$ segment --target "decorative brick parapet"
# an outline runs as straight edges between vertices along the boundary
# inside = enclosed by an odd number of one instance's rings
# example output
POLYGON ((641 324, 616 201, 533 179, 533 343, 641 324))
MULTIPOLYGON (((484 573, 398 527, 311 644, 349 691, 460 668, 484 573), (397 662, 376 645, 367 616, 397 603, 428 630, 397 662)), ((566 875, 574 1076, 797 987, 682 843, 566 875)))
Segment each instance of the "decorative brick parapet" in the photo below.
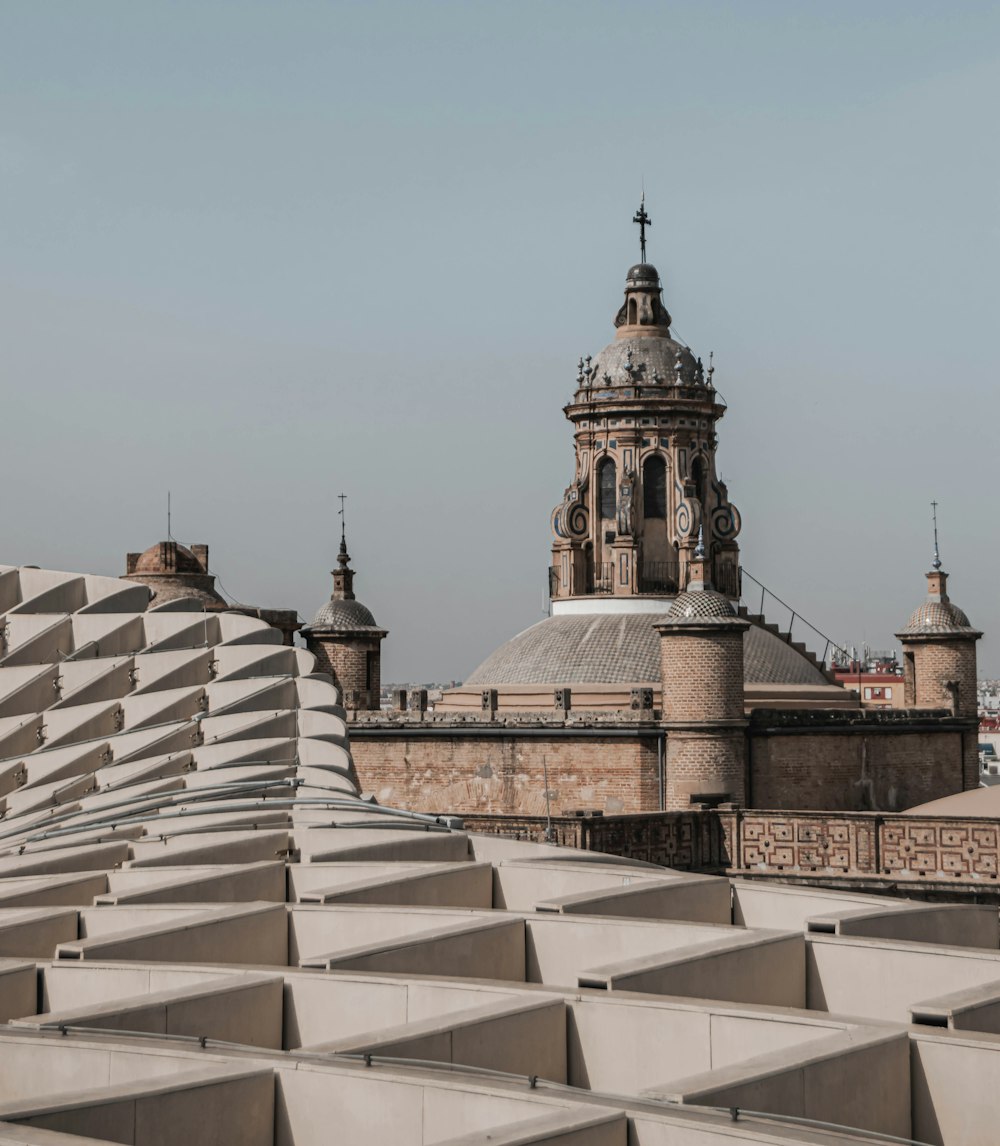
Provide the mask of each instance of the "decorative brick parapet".
POLYGON ((953 882, 997 885, 1000 871, 1000 821, 979 818, 922 817, 876 813, 829 814, 797 812, 739 811, 735 869, 752 873, 825 875, 888 878, 895 882, 953 882))
POLYGON ((462 817, 466 830, 535 842, 549 841, 562 845, 642 860, 679 870, 703 872, 721 872, 731 865, 727 841, 725 813, 686 812, 646 813, 606 816, 545 816, 467 815, 462 817))
POLYGON ((894 886, 951 885, 964 892, 1000 889, 1000 822, 981 818, 921 817, 872 813, 821 813, 715 809, 710 810, 605 816, 538 816, 468 815, 463 818, 467 830, 542 843, 547 838, 561 845, 643 860, 679 870, 776 877, 891 882, 894 886))

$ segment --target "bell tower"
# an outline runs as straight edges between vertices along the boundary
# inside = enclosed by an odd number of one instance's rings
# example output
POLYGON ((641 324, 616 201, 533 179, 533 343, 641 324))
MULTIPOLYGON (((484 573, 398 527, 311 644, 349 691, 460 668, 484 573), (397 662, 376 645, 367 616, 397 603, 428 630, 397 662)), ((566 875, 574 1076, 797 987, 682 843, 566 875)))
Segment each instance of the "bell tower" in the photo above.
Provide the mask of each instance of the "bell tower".
POLYGON ((574 478, 551 517, 553 539, 550 590, 554 611, 581 597, 600 609, 600 598, 670 597, 686 589, 699 533, 703 536, 707 565, 715 589, 731 598, 739 597, 739 515, 716 471, 717 424, 727 409, 713 382, 714 370, 671 334, 671 317, 663 301, 657 268, 645 261, 645 229, 651 222, 643 204, 633 220, 640 224, 643 261, 627 271, 624 300, 615 318, 616 339, 596 356, 579 360, 575 394, 563 411, 574 427, 576 463, 574 478))

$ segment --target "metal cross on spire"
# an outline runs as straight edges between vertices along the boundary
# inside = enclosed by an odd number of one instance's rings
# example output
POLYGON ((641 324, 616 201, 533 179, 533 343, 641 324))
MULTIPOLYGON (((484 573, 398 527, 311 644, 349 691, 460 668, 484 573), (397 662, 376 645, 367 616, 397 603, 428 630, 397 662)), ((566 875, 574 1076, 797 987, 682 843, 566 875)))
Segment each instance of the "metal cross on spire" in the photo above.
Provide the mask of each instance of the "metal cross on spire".
POLYGON ((644 264, 646 260, 646 240, 645 231, 646 227, 652 225, 652 221, 645 210, 644 199, 644 191, 643 189, 640 207, 633 218, 633 222, 639 225, 640 229, 640 238, 641 260, 644 264))
POLYGON ((937 512, 938 503, 934 499, 931 503, 933 520, 934 542, 934 558, 932 562, 932 566, 936 571, 941 569, 942 564, 939 553, 937 518, 937 512))
POLYGON ((346 544, 345 521, 345 508, 346 494, 341 493, 337 495, 341 504, 338 513, 342 520, 342 538, 341 536, 342 545, 346 544))

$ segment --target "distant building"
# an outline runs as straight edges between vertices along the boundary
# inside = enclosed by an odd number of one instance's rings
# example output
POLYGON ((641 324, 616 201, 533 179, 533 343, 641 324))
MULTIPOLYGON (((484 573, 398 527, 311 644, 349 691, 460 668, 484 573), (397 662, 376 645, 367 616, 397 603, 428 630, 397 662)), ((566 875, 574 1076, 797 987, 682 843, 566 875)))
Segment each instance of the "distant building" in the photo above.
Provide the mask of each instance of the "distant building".
POLYGON ((206 544, 193 545, 189 548, 173 540, 159 542, 140 553, 127 553, 125 579, 147 585, 152 591, 151 607, 161 607, 175 601, 190 599, 197 600, 207 612, 234 612, 262 620, 281 631, 284 645, 293 645, 295 633, 300 627, 296 610, 276 609, 226 602, 215 588, 216 577, 210 572, 208 560, 209 548, 206 544))
POLYGON ((843 658, 834 662, 833 668, 837 683, 859 695, 863 707, 884 708, 904 708, 905 704, 902 669, 893 653, 877 653, 867 653, 860 658, 843 658))
POLYGON ((644 259, 628 271, 614 339, 599 355, 580 360, 573 396, 564 410, 574 433, 574 477, 552 515, 551 616, 515 636, 484 659, 460 687, 447 689, 430 712, 424 690, 385 713, 356 713, 351 736, 361 784, 381 801, 417 810, 516 814, 637 812, 735 804, 772 809, 898 809, 975 786, 975 634, 947 602, 942 575, 905 630, 905 677, 886 674, 854 691, 791 635, 741 605, 740 518, 717 469, 718 424, 727 409, 708 367, 673 334, 657 270, 644 259))

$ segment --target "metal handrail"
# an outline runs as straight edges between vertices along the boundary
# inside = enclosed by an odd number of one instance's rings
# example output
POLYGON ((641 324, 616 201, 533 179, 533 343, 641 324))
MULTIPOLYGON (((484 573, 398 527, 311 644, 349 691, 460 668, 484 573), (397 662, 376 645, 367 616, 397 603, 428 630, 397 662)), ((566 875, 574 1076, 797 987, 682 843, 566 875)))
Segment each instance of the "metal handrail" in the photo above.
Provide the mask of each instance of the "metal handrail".
POLYGON ((805 618, 745 569, 741 565, 741 573, 761 589, 761 602, 759 612, 763 617, 765 596, 769 596, 791 614, 788 630, 788 639, 791 643, 792 628, 796 620, 800 620, 813 632, 825 642, 823 655, 819 660, 825 665, 830 649, 834 649, 845 656, 849 656, 846 650, 805 618))

